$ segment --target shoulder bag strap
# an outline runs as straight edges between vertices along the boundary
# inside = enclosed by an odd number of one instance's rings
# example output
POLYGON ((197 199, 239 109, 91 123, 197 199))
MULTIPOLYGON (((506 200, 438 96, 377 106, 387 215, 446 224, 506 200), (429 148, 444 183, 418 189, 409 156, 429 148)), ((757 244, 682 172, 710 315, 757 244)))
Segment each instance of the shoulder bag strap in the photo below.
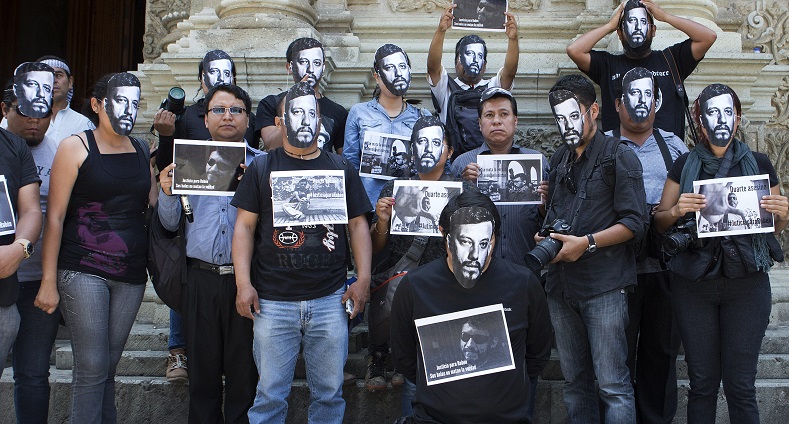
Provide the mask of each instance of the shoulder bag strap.
POLYGON ((679 73, 673 54, 670 49, 666 49, 661 52, 670 70, 670 74, 674 83, 675 88, 677 92, 681 97, 685 105, 684 110, 687 119, 691 137, 695 145, 697 142, 698 138, 689 109, 689 101, 686 90, 684 86, 684 82, 679 73), (668 50, 671 60, 666 55, 666 50, 668 50))

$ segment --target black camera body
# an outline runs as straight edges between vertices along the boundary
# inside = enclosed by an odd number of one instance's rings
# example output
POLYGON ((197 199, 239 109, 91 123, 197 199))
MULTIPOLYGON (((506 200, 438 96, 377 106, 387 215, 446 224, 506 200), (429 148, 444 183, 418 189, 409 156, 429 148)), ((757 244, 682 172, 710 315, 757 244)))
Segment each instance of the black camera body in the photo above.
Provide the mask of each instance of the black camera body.
POLYGON ((524 256, 524 260, 529 268, 537 274, 547 264, 554 259, 563 246, 562 242, 550 236, 553 234, 558 234, 569 235, 571 231, 571 227, 569 223, 562 219, 556 219, 553 223, 545 225, 539 230, 538 235, 545 238, 536 245, 535 248, 524 256))
POLYGON ((171 112, 176 115, 176 118, 180 118, 180 116, 184 113, 185 109, 185 92, 182 88, 178 87, 173 87, 169 90, 167 98, 162 101, 160 108, 171 112))
POLYGON ((698 237, 696 219, 690 218, 682 221, 667 230, 664 234, 661 245, 661 250, 665 258, 670 258, 688 250, 703 247, 703 242, 698 237))

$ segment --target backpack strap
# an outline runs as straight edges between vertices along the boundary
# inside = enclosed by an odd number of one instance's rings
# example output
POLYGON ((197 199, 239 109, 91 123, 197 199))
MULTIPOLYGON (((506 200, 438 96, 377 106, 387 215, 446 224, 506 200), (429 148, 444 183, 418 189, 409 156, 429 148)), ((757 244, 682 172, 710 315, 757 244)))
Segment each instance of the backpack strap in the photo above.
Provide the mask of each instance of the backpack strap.
MULTIPOLYGON (((667 171, 671 171, 670 170, 673 164, 673 160, 669 150, 667 144, 657 128, 653 128, 653 135, 657 143, 664 161, 665 166, 667 171)), ((615 128, 612 132, 613 136, 621 140, 621 132, 619 128, 615 128)))
POLYGON ((676 62, 672 52, 670 48, 662 51, 663 56, 669 68, 672 79, 674 83, 676 93, 677 93, 684 103, 684 111, 687 119, 691 137, 694 143, 696 145, 698 138, 689 109, 689 101, 686 90, 684 86, 684 82, 680 76, 676 62), (667 50, 671 58, 670 62, 666 52, 667 50))

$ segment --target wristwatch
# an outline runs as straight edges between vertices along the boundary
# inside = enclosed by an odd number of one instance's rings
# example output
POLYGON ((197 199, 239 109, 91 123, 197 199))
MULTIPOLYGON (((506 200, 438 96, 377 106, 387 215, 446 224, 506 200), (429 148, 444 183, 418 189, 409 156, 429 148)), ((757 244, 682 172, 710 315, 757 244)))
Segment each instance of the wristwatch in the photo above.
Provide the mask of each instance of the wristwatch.
POLYGON ((588 247, 587 247, 586 251, 591 253, 596 251, 597 250, 597 246, 593 236, 591 234, 587 234, 588 243, 589 243, 588 247))
POLYGON ((24 249, 24 258, 26 259, 30 257, 33 253, 34 251, 34 247, 30 241, 26 239, 18 239, 14 242, 22 245, 24 249))

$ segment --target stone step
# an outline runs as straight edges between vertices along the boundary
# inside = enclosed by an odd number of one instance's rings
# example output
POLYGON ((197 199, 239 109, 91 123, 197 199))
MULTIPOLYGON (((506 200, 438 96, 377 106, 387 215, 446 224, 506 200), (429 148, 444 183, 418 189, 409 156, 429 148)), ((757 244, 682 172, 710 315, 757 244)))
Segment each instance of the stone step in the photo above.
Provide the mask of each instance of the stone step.
MULTIPOLYGON (((188 386, 180 384, 171 384, 161 377, 116 377, 116 404, 118 408, 118 424, 154 423, 186 423, 187 413, 188 386)), ((370 392, 365 389, 361 379, 344 387, 344 397, 347 401, 344 424, 390 424, 400 413, 400 391, 396 388, 390 388, 386 391, 370 392)), ((783 423, 789 414, 789 379, 775 380, 756 380, 756 391, 762 422, 766 424, 783 423)), ((534 424, 567 424, 567 417, 563 402, 561 381, 539 381, 534 424)), ((71 371, 52 368, 50 380, 52 391, 49 413, 49 423, 63 423, 68 421, 71 393, 70 387, 71 371)), ((288 424, 306 423, 310 393, 305 380, 295 380, 291 390, 288 424)), ((10 369, 5 369, 0 384, 0 423, 15 424, 13 401, 13 386, 10 369)), ((688 424, 685 417, 686 409, 688 381, 683 380, 678 383, 678 409, 674 424, 688 424)), ((722 390, 718 396, 717 422, 721 424, 730 423, 722 390)))
MULTIPOLYGON (((150 376, 163 377, 166 369, 166 361, 168 354, 166 351, 124 351, 118 364, 116 371, 116 375, 121 376, 129 376, 133 377, 142 376, 150 376)), ((55 365, 58 370, 71 370, 73 367, 73 358, 71 345, 59 348, 56 352, 56 358, 55 365)))

